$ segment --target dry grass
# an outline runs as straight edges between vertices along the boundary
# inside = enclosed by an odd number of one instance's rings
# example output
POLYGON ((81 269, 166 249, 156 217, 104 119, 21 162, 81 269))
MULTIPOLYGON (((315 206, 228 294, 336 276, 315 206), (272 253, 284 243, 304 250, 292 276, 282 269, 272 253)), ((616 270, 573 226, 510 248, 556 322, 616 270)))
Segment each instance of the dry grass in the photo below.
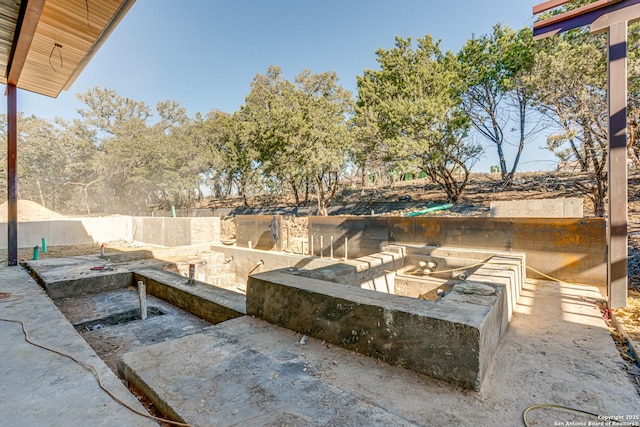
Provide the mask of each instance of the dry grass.
POLYGON ((625 328, 630 338, 635 341, 640 342, 640 292, 632 290, 629 290, 628 301, 627 307, 613 310, 617 317, 624 322, 625 328))

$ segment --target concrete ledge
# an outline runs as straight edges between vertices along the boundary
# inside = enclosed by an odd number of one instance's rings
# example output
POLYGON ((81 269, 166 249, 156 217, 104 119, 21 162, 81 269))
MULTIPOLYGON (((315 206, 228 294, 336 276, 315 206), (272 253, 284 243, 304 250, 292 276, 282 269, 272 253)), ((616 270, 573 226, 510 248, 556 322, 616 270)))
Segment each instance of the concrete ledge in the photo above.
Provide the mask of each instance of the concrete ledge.
POLYGON ((517 217, 538 218, 583 218, 583 198, 558 198, 554 199, 535 199, 508 201, 490 201, 490 217, 509 217, 513 218, 517 217))
POLYGON ((131 271, 117 268, 112 270, 91 270, 92 267, 104 267, 104 261, 97 256, 52 259, 36 261, 28 261, 23 264, 27 269, 45 289, 48 296, 52 299, 66 298, 112 291, 124 288, 133 284, 131 271))
MULTIPOLYGON (((19 325, 0 321, 0 360, 0 374, 2 378, 0 382, 0 424, 4 426, 62 426, 89 425, 94 427, 127 426, 158 426, 155 422, 135 414, 114 400, 101 389, 91 371, 60 355, 51 353, 27 343, 19 325)), ((38 285, 19 267, 0 268, 0 291, 12 294, 0 303, 1 318, 15 320, 22 320, 31 340, 47 347, 61 351, 85 363, 93 365, 100 376, 104 385, 117 399, 142 413, 146 413, 145 409, 75 330, 38 285)))
POLYGON ((185 421, 194 426, 235 426, 252 427, 275 426, 382 426, 415 427, 424 425, 397 414, 393 407, 386 407, 359 392, 349 391, 320 373, 320 365, 311 358, 337 363, 368 373, 372 366, 365 366, 361 360, 353 360, 344 350, 334 347, 329 349, 319 341, 310 338, 304 346, 300 345, 292 332, 246 316, 211 327, 205 332, 174 341, 157 344, 123 355, 118 364, 120 375, 143 390, 161 412, 167 416, 185 421))
POLYGON ((484 376, 497 348, 506 314, 504 289, 500 287, 493 296, 460 295, 451 293, 438 301, 428 301, 374 292, 350 286, 344 286, 292 275, 279 270, 250 276, 247 288, 247 314, 316 338, 322 339, 351 350, 443 380, 468 389, 479 390, 484 376))
POLYGON ((192 314, 215 324, 234 318, 242 316, 246 313, 244 295, 203 283, 197 282, 193 284, 187 284, 187 279, 174 273, 152 268, 139 269, 134 272, 134 282, 141 281, 145 283, 147 292, 161 299, 192 314))
POLYGON ((301 270, 295 274, 305 277, 347 285, 356 286, 365 289, 394 294, 394 271, 402 267, 404 263, 404 251, 390 251, 388 252, 382 252, 363 257, 310 270, 301 270))

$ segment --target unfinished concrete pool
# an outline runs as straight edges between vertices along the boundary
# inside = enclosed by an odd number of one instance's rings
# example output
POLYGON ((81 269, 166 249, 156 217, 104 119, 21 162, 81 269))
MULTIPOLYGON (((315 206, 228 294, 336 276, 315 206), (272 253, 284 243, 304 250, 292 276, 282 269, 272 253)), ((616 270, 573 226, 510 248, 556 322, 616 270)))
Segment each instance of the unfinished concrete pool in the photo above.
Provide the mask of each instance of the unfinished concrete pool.
MULTIPOLYGON (((27 262, 30 270, 67 319, 122 380, 140 390, 164 416, 193 425, 438 425, 465 424, 460 417, 472 418, 488 401, 500 402, 502 408, 519 408, 523 389, 553 401, 553 396, 516 378, 540 384, 531 364, 539 348, 549 353, 544 335, 531 349, 515 346, 529 317, 550 304, 542 301, 547 292, 579 292, 579 286, 546 286, 533 293, 531 283, 523 286, 530 253, 538 263, 536 250, 516 251, 512 247, 484 249, 433 244, 428 246, 413 241, 398 243, 399 232, 379 233, 380 241, 364 254, 358 254, 357 243, 369 235, 365 226, 362 236, 349 243, 349 256, 316 247, 331 238, 316 239, 315 253, 305 255, 216 243, 86 256, 27 262), (139 319, 138 282, 144 283, 149 318, 139 319), (515 310, 520 320, 516 336, 506 328, 515 310), (456 410, 436 411, 438 405, 454 405, 456 410), (517 378, 506 375, 522 364, 522 369, 517 378), (518 303, 518 296, 524 292, 524 303, 518 303), (193 284, 188 280, 193 265, 193 284)), ((572 368, 565 366, 552 375, 565 383, 572 382, 572 368)), ((565 316, 595 307, 578 306, 569 313, 563 308, 574 300, 563 297, 561 314, 565 316)), ((563 390, 563 396, 573 396, 575 390, 591 390, 586 382, 574 383, 571 390, 563 390)), ((572 259, 591 262, 587 272, 596 268, 596 260, 580 254, 572 259)), ((567 329, 579 324, 562 319, 554 321, 567 329)), ((580 240, 571 239, 576 251, 583 251, 580 240)), ((483 414, 485 422, 495 418, 483 414)))
POLYGON ((507 324, 524 279, 524 255, 450 248, 391 245, 379 253, 351 260, 312 259, 307 257, 284 255, 277 261, 291 266, 272 270, 267 267, 275 262, 260 251, 212 246, 209 251, 198 250, 197 255, 173 254, 173 262, 131 255, 90 256, 30 262, 26 264, 69 320, 113 369, 119 352, 133 351, 149 345, 205 331, 208 327, 247 314, 304 335, 327 341, 338 346, 474 390, 479 389, 507 324), (136 314, 137 284, 144 285, 149 296, 150 317, 143 321, 136 314), (200 279, 214 279, 214 284, 184 276, 184 265, 202 265, 200 279), (253 265, 252 257, 259 257, 246 280, 230 269, 242 260, 249 266, 253 265), (219 286, 220 277, 226 278, 225 288, 219 286))

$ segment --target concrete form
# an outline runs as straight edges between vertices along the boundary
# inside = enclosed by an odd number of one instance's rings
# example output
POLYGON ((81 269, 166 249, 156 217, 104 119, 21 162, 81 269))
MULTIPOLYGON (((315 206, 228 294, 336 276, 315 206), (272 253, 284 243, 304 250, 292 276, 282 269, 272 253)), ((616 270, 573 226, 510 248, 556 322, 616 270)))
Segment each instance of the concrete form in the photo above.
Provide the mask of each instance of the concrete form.
POLYGON ((148 318, 142 321, 140 317, 140 306, 137 289, 128 288, 109 292, 56 300, 55 304, 84 339, 111 369, 116 372, 116 363, 122 354, 139 349, 152 344, 166 341, 201 332, 212 325, 203 319, 151 295, 146 295, 148 318))
MULTIPOLYGON (((246 296, 199 282, 190 285, 184 277, 157 269, 167 263, 145 259, 152 253, 159 257, 164 250, 30 262, 29 267, 40 274, 48 291, 57 297, 123 288, 141 279, 149 293, 217 325, 202 328, 188 337, 149 346, 155 339, 145 340, 143 347, 123 356, 117 367, 122 375, 142 390, 165 415, 197 425, 319 424, 398 425, 478 425, 475 418, 472 423, 459 422, 464 414, 481 418, 480 425, 511 425, 513 412, 493 413, 503 404, 519 405, 531 392, 540 397, 546 383, 525 374, 535 389, 495 369, 519 367, 524 354, 517 354, 518 364, 511 365, 501 356, 513 326, 507 329, 509 319, 531 314, 531 309, 553 308, 559 291, 562 322, 589 323, 588 330, 601 320, 586 287, 554 284, 552 296, 533 301, 523 282, 526 275, 524 254, 413 245, 389 245, 384 252, 342 261, 215 245, 201 246, 188 257, 210 263, 225 262, 225 274, 235 271, 249 277, 246 296), (396 295, 395 282, 422 259, 438 261, 438 269, 463 267, 468 281, 488 283, 495 291, 486 296, 449 293, 433 302, 396 295), (427 401, 436 412, 424 412, 417 403, 427 401), (453 384, 446 384, 410 372, 416 371, 453 384), (475 390, 477 394, 460 394, 458 387, 475 390), (90 269, 95 263, 109 267, 106 271, 90 269), (398 370, 373 358, 412 370, 398 370), (489 398, 493 411, 481 412, 489 398), (453 405, 454 409, 441 413, 436 408, 453 405), (333 347, 333 343, 371 358, 333 347), (81 278, 74 285, 65 274, 81 278), (386 391, 378 393, 375 385, 383 383, 386 391), (458 405, 476 407, 471 413, 458 405), (244 316, 245 312, 271 323, 244 316), (388 396, 387 387, 400 395, 388 396), (526 302, 517 302, 522 292, 526 302)), ((627 392, 619 374, 610 375, 601 355, 589 352, 625 396, 613 405, 592 398, 588 402, 615 412, 637 403, 627 392)), ((549 365, 543 356, 551 351, 555 362, 560 353, 547 345, 549 341, 535 335, 542 353, 527 355, 535 368, 549 365)), ((514 241, 529 224, 496 222, 489 227, 514 241)), ((387 222, 389 240, 408 234, 404 217, 387 222)), ((563 383, 571 382, 572 368, 563 365, 551 374, 563 383)), ((436 273, 441 282, 458 283, 457 273, 436 273)), ((411 222, 434 237, 434 222, 411 222)), ((372 227, 377 229, 375 247, 385 241, 378 217, 372 227)), ((576 242, 574 235, 551 235, 552 239, 576 242)), ((568 326, 573 338, 591 333, 568 326)), ((580 355, 564 347, 571 360, 580 360, 580 355)), ((562 388, 563 395, 575 400, 572 389, 562 388)), ((588 394, 592 384, 582 384, 579 389, 588 394)), ((482 241, 480 234, 470 233, 471 241, 482 241)), ((112 336, 108 329, 95 335, 112 336)), ((457 229, 447 235, 455 240, 457 229)), ((185 252, 176 247, 173 256, 185 252)), ((544 412, 537 415, 549 421, 544 412)), ((104 294, 88 298, 102 299, 104 294)))
POLYGON ((168 272, 152 268, 138 269, 134 272, 135 281, 142 281, 146 286, 147 292, 205 320, 214 324, 245 315, 245 299, 244 295, 196 281, 192 284, 187 283, 184 277, 168 272))
MULTIPOLYGON (((450 305, 447 316, 472 317, 466 307, 475 312, 487 310, 496 314, 478 328, 482 352, 496 345, 493 356, 486 352, 480 358, 484 380, 477 393, 464 392, 457 387, 353 353, 246 316, 224 321, 188 337, 137 350, 124 356, 119 368, 125 377, 139 388, 165 413, 196 425, 318 424, 317 420, 335 424, 380 425, 511 425, 517 423, 524 408, 533 403, 550 402, 577 406, 576 401, 589 403, 587 409, 602 413, 631 413, 639 403, 633 385, 616 364, 616 351, 595 305, 590 302, 598 294, 587 287, 572 285, 529 285, 522 290, 525 299, 515 304, 516 293, 508 295, 506 283, 523 279, 522 261, 509 254, 502 258, 494 256, 490 263, 474 267, 469 280, 479 281, 491 276, 497 283, 498 295, 483 297, 450 294, 440 301, 450 305), (613 403, 605 396, 611 387, 621 397, 613 403), (596 377, 603 375, 603 381, 583 381, 586 373, 596 377), (506 329, 506 319, 513 310, 511 327, 506 329), (496 301, 487 305, 485 297, 496 301)), ((216 287, 202 284, 187 285, 185 278, 148 268, 142 268, 134 272, 152 289, 156 281, 178 301, 197 299, 216 287)), ((358 298, 381 296, 388 314, 382 321, 393 319, 398 331, 405 319, 415 317, 393 312, 399 300, 406 314, 419 302, 423 308, 437 303, 371 292, 352 286, 320 282, 320 293, 332 288, 348 289, 337 296, 358 294, 358 298)), ((443 248, 409 247, 388 257, 392 260, 401 253, 414 261, 426 255, 462 257, 465 251, 443 248)), ((276 274, 287 276, 289 285, 310 279, 295 276, 311 261, 325 266, 328 260, 311 260, 298 257, 298 267, 285 269, 286 273, 271 272, 256 275, 260 277, 276 274)), ((460 355, 473 346, 473 328, 463 321, 448 331, 468 330, 469 343, 453 340, 460 355)), ((380 269, 384 263, 350 260, 362 278, 366 277, 364 265, 380 269)), ((539 411, 534 418, 540 425, 552 423, 559 415, 539 411)), ((436 364, 459 374, 472 364, 436 364)), ((236 248, 236 253, 277 256, 273 253, 236 248)), ((424 336, 412 338, 411 346, 424 345, 424 336)), ((333 312, 346 311, 346 307, 335 300, 333 312)), ((468 250, 484 262, 487 255, 468 250)), ((300 306, 292 303, 286 310, 296 312, 300 306)), ((442 339, 450 344, 454 338, 445 334, 442 339)), ((347 325, 349 331, 354 331, 352 323, 347 325)))
POLYGON ((179 275, 159 269, 167 263, 156 260, 139 260, 123 262, 116 264, 107 264, 107 269, 92 270, 93 268, 105 266, 100 256, 85 256, 79 257, 41 260, 28 262, 24 264, 34 274, 45 289, 50 298, 55 299, 76 297, 120 290, 136 284, 141 280, 146 286, 147 292, 212 323, 216 323, 240 316, 245 314, 245 302, 244 295, 199 282, 188 284, 187 279, 179 275))

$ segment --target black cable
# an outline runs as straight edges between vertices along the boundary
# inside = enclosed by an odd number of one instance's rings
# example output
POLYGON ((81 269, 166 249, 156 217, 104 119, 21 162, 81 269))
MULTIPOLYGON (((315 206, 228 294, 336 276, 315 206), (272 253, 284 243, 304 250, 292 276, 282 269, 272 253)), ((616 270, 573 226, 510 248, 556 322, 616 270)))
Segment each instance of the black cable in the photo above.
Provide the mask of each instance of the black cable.
POLYGON ((60 62, 60 66, 61 70, 63 67, 63 63, 61 49, 63 47, 60 43, 55 42, 49 56, 49 63, 54 72, 57 72, 56 68, 53 65, 51 60, 54 52, 57 47, 58 49, 60 62))
POLYGON ((85 0, 86 8, 86 17, 88 28, 90 32, 92 31, 90 23, 89 12, 89 0, 85 0))
MULTIPOLYGON (((19 320, 0 318, 0 321, 5 322, 13 323, 21 325, 22 331, 26 342, 34 346, 53 353, 62 356, 71 360, 77 364, 91 371, 96 379, 100 388, 116 402, 134 413, 143 417, 173 425, 189 427, 191 426, 186 423, 178 422, 144 413, 130 406, 115 395, 103 385, 101 377, 97 369, 91 364, 81 361, 66 353, 42 345, 35 342, 30 339, 24 322, 19 320)), ((10 293, 0 292, 0 300, 7 299, 13 295, 10 293)))

